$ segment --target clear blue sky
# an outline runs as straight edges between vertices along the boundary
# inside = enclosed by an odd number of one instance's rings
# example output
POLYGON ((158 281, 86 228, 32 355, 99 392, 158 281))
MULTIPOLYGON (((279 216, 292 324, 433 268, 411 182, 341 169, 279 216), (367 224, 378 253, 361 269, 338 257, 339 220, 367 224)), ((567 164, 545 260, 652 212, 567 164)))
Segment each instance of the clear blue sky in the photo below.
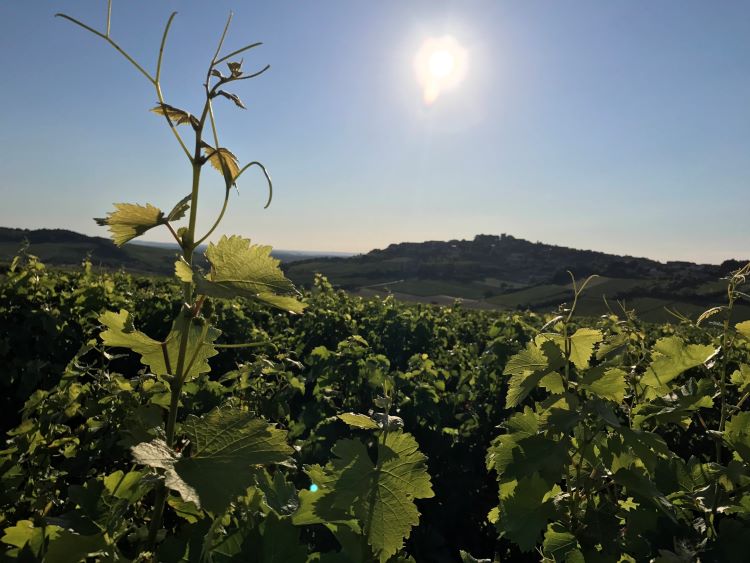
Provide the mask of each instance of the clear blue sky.
MULTIPOLYGON (((506 233, 536 241, 650 257, 714 262, 750 255, 750 3, 745 1, 637 0, 532 0, 272 1, 114 0, 112 36, 152 71, 163 26, 171 10, 179 11, 165 57, 164 90, 168 103, 199 112, 201 82, 229 9, 236 13, 226 46, 231 49, 256 40, 265 44, 245 56, 246 69, 273 67, 264 75, 234 88, 249 108, 237 111, 227 99, 216 102, 222 142, 244 162, 261 159, 273 175, 277 195, 266 211, 264 186, 258 174, 245 175, 222 230, 286 249, 365 251, 395 242, 474 237, 476 233, 506 233), (469 67, 464 83, 425 108, 412 61, 425 37, 452 34, 468 51, 469 67)), ((3 71, 0 188, 0 225, 20 227, 63 227, 90 234, 106 234, 90 219, 108 212, 113 201, 151 203, 166 209, 189 191, 189 166, 162 120, 147 111, 157 101, 149 83, 102 41, 52 14, 61 10, 101 28, 104 24, 105 0, 0 1, 0 67, 3 71)), ((223 190, 220 175, 206 169, 200 223, 205 229, 218 209, 223 190)), ((168 240, 161 231, 150 240, 168 240)))

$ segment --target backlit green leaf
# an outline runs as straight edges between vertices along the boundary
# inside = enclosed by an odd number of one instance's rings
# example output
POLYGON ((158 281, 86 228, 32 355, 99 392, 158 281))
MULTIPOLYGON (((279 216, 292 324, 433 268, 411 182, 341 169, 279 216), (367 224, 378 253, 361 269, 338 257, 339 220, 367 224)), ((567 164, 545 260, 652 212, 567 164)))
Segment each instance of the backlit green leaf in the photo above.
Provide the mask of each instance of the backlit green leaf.
POLYGON ((651 397, 667 393, 670 388, 668 384, 674 379, 689 369, 703 364, 715 353, 715 349, 710 345, 690 344, 685 344, 681 338, 674 336, 660 339, 654 345, 651 363, 641 379, 640 384, 653 389, 646 394, 651 397))
POLYGON ((597 367, 589 370, 584 374, 581 383, 581 387, 602 398, 619 403, 623 401, 627 386, 626 379, 627 375, 623 370, 616 368, 601 368, 597 367))
POLYGON ((730 379, 731 382, 738 387, 738 390, 742 393, 746 392, 750 386, 750 365, 742 363, 737 370, 736 370, 731 374, 730 379))
POLYGON ((579 328, 570 338, 570 360, 580 371, 589 367, 589 361, 593 353, 594 348, 603 338, 601 331, 595 329, 585 328, 579 328))
POLYGON ((528 343, 526 348, 512 357, 507 363, 503 374, 512 376, 508 383, 508 389, 506 397, 506 408, 513 408, 522 402, 547 374, 551 372, 548 358, 542 350, 533 343, 528 343))
POLYGON ((152 228, 166 223, 167 219, 161 210, 149 204, 145 206, 126 203, 114 203, 116 210, 108 213, 107 218, 96 218, 95 221, 101 226, 108 226, 112 239, 117 246, 121 246, 127 242, 141 235, 152 228))
POLYGON ((554 523, 548 525, 547 529, 544 535, 543 550, 545 555, 551 558, 555 561, 564 561, 567 554, 571 551, 580 547, 575 536, 571 533, 560 523, 554 523))
POLYGON ((352 413, 345 413, 338 415, 338 418, 350 426, 365 429, 378 429, 379 425, 371 418, 365 415, 352 413))
POLYGON ((744 321, 735 325, 737 332, 746 339, 750 341, 750 320, 744 321))
POLYGON ((724 439, 742 458, 746 462, 750 462, 750 412, 741 412, 733 416, 726 424, 724 432, 724 439))
POLYGON ((500 512, 497 524, 498 530, 506 537, 518 545, 522 551, 530 551, 537 545, 541 533, 546 527, 547 523, 554 515, 554 506, 552 499, 559 491, 558 487, 547 482, 539 474, 535 473, 519 480, 512 495, 501 501, 499 506, 500 512))
POLYGON ((688 426, 694 412, 701 408, 709 408, 713 406, 714 383, 709 379, 705 378, 697 382, 690 378, 686 384, 668 394, 637 405, 633 412, 633 428, 641 428, 646 421, 654 423, 671 423, 678 424, 684 428, 688 426))
POLYGON ((238 159, 232 152, 225 148, 221 147, 217 150, 209 146, 204 147, 205 155, 212 166, 224 175, 226 181, 228 186, 233 183, 240 170, 238 159))
MULTIPOLYGON (((215 244, 211 243, 206 251, 206 257, 212 266, 210 272, 206 277, 194 272, 192 278, 199 293, 209 296, 228 299, 242 297, 274 306, 295 313, 300 313, 305 305, 296 300, 297 293, 292 282, 285 277, 279 266, 280 262, 271 256, 271 246, 252 245, 250 240, 237 236, 223 237, 215 244)), ((184 282, 188 277, 188 265, 179 261, 176 266, 176 275, 184 282)))

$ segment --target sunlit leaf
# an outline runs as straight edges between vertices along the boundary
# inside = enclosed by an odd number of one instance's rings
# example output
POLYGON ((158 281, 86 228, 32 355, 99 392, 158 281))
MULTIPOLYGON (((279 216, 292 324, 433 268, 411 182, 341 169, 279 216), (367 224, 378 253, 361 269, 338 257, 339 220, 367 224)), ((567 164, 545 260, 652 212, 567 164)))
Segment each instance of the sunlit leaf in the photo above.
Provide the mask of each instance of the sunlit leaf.
POLYGON ((114 203, 116 210, 108 213, 107 218, 95 218, 98 225, 108 227, 114 242, 117 246, 121 246, 127 242, 141 235, 152 228, 166 223, 167 219, 161 210, 149 204, 145 206, 126 203, 114 203))
POLYGON ((668 394, 637 405, 633 411, 633 426, 640 429, 647 420, 653 423, 672 423, 680 425, 685 429, 689 425, 693 413, 701 408, 709 408, 713 406, 714 383, 709 379, 705 377, 697 382, 693 379, 689 379, 686 384, 668 394))
MULTIPOLYGON (((568 337, 570 345, 570 354, 569 359, 579 370, 583 370, 589 367, 589 362, 596 345, 603 340, 603 334, 599 330, 587 328, 580 328, 572 335, 568 337)), ((545 336, 554 341, 564 354, 565 349, 565 339, 562 334, 552 333, 546 333, 545 336)))
POLYGON ((588 370, 583 376, 581 380, 581 387, 598 396, 617 403, 621 403, 624 399, 625 392, 627 387, 626 379, 627 375, 624 371, 618 368, 601 368, 597 367, 588 370))
POLYGON ((520 404, 545 376, 553 372, 558 366, 557 362, 551 362, 547 354, 549 347, 556 347, 549 341, 545 341, 541 348, 533 343, 528 343, 526 348, 512 357, 507 363, 503 373, 510 376, 506 398, 506 408, 511 408, 520 404))
POLYGON ((640 384, 653 389, 648 395, 654 396, 668 392, 669 388, 668 384, 674 379, 689 369, 704 364, 715 352, 714 346, 695 344, 687 344, 679 337, 673 336, 659 339, 654 345, 651 363, 641 379, 640 384))
POLYGON ((516 544, 523 551, 530 551, 537 545, 541 533, 546 527, 548 521, 554 516, 554 505, 552 499, 560 491, 557 486, 549 483, 538 474, 534 473, 519 480, 512 494, 500 502, 499 509, 499 516, 496 526, 501 533, 516 544))
POLYGON ((730 377, 730 381, 737 386, 739 391, 743 393, 747 391, 750 386, 750 365, 742 363, 739 368, 732 373, 730 377))
POLYGON ((352 413, 345 413, 338 415, 338 418, 350 426, 363 429, 378 429, 379 425, 371 418, 365 415, 352 413))
MULTIPOLYGON (((279 266, 280 262, 271 256, 271 246, 252 245, 250 240, 237 236, 228 237, 224 236, 215 244, 211 242, 205 254, 211 266, 211 272, 206 276, 193 272, 192 278, 198 292, 209 296, 228 299, 240 297, 267 304, 294 313, 301 313, 305 305, 296 300, 297 292, 292 282, 285 277, 279 266)), ((176 265, 176 275, 183 281, 189 280, 188 265, 179 261, 176 265)))
POLYGON ((568 553, 573 550, 581 548, 576 537, 560 523, 554 523, 548 525, 547 529, 544 535, 543 548, 544 554, 556 561, 564 561, 568 553))
POLYGON ((726 424, 724 432, 724 439, 741 457, 746 462, 750 462, 750 412, 741 412, 733 416, 726 424))
POLYGON ((748 340, 750 340, 750 320, 744 321, 735 325, 737 332, 743 337, 748 340))

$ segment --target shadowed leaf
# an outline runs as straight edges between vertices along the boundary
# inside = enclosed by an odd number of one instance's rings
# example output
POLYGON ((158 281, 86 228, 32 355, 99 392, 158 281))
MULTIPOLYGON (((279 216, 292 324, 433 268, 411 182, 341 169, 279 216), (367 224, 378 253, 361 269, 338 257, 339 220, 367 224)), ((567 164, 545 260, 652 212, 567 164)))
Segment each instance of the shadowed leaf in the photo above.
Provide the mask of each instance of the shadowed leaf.
POLYGON ((345 522, 347 518, 356 518, 362 529, 362 533, 380 561, 385 562, 402 547, 403 540, 409 537, 412 527, 419 523, 419 513, 413 499, 434 497, 425 464, 426 458, 418 449, 418 445, 411 435, 395 431, 387 436, 385 444, 378 442, 379 469, 371 460, 364 444, 355 440, 340 440, 333 448, 334 459, 324 467, 316 466, 307 467, 306 471, 311 479, 319 488, 317 492, 304 491, 300 493, 300 514, 305 515, 304 522, 295 518, 295 524, 309 523, 345 522))
POLYGON ((286 442, 286 433, 240 409, 223 407, 214 409, 203 417, 190 415, 181 427, 191 442, 191 456, 183 457, 171 450, 162 439, 140 444, 132 448, 133 455, 138 463, 165 470, 165 484, 180 494, 184 501, 195 503, 196 507, 205 509, 215 514, 221 514, 236 497, 242 494, 254 481, 253 465, 263 465, 285 461, 294 451, 286 442))
POLYGON ((241 100, 238 95, 224 91, 225 90, 218 90, 215 94, 220 95, 232 101, 239 107, 243 109, 247 109, 243 102, 241 100))
POLYGON ((223 175, 228 186, 234 183, 234 180, 239 173, 240 169, 238 159, 232 152, 227 149, 222 147, 215 149, 210 146, 204 146, 205 155, 212 166, 223 175))
POLYGON ((189 330, 184 379, 189 380, 202 373, 207 373, 211 370, 207 360, 218 353, 212 344, 222 332, 206 324, 206 320, 194 319, 190 322, 182 315, 175 321, 165 343, 153 339, 135 329, 130 313, 122 309, 119 313, 108 311, 99 316, 99 321, 108 328, 100 334, 102 340, 107 346, 127 348, 141 355, 141 362, 149 367, 155 375, 175 375, 181 338, 184 331, 189 330), (192 365, 187 364, 192 361, 192 365))

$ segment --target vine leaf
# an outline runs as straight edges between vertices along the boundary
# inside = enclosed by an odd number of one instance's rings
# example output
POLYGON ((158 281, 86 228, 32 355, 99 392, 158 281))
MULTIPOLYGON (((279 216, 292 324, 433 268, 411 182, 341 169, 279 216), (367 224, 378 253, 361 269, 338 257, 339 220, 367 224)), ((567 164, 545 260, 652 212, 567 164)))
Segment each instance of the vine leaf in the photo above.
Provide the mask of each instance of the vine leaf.
POLYGON ((299 507, 299 500, 297 491, 293 484, 288 483, 282 471, 276 471, 272 478, 266 469, 261 469, 255 476, 255 482, 257 486, 263 494, 266 506, 273 510, 280 516, 288 516, 296 512, 299 507))
POLYGON ((506 398, 506 408, 512 408, 521 403, 543 378, 559 367, 559 353, 549 348, 556 348, 552 341, 541 341, 541 347, 533 343, 528 343, 526 348, 512 357, 507 363, 503 373, 510 376, 506 398))
MULTIPOLYGON (((301 506, 300 511, 306 523, 345 522, 353 517, 360 524, 362 533, 381 563, 385 562, 402 547, 403 540, 409 537, 412 527, 419 523, 419 512, 413 500, 434 497, 425 463, 426 458, 418 449, 418 444, 409 433, 394 432, 387 435, 385 442, 378 442, 378 465, 373 465, 366 447, 362 442, 347 439, 338 441, 333 448, 334 459, 324 467, 312 466, 306 468, 307 474, 319 488, 317 492, 304 491, 300 493, 301 506)), ((295 518, 296 525, 302 523, 301 519, 295 518)))
POLYGON ((215 93, 233 101, 236 105, 242 109, 247 109, 243 102, 241 100, 238 95, 224 91, 225 90, 219 90, 215 93))
POLYGON ((131 450, 136 461, 144 465, 165 470, 165 485, 178 492, 184 500, 217 515, 223 513, 232 501, 254 483, 254 473, 250 466, 285 462, 294 451, 286 442, 286 432, 238 408, 220 406, 201 418, 190 414, 181 427, 192 445, 189 457, 184 457, 174 451, 161 439, 136 445, 131 450))
POLYGON ((570 343, 571 347, 570 360, 580 371, 589 367, 589 361, 593 353, 594 347, 603 340, 603 335, 601 331, 588 328, 579 328, 570 338, 570 343))
POLYGON ((689 426, 693 412, 701 408, 711 408, 713 404, 712 395, 714 391, 714 383, 707 377, 696 382, 692 377, 686 384, 668 394, 637 405, 633 411, 633 428, 641 428, 647 420, 659 423, 676 423, 685 430, 689 426))
POLYGON ((747 391, 750 386, 750 365, 741 363, 738 369, 733 372, 730 377, 730 381, 737 386, 739 391, 743 393, 747 391))
POLYGON ((617 368, 611 368, 597 367, 589 370, 584 374, 581 380, 581 387, 600 397, 620 404, 624 399, 625 393, 627 386, 626 379, 627 375, 625 371, 617 368))
POLYGON ((556 561, 562 561, 566 560, 566 556, 572 551, 579 550, 580 546, 574 535, 570 532, 560 523, 549 524, 544 535, 543 550, 546 555, 556 561))
POLYGON ((290 280, 285 277, 279 266, 280 262, 271 256, 271 246, 252 245, 250 240, 237 236, 223 237, 216 244, 210 243, 205 255, 211 266, 210 273, 204 276, 196 272, 184 261, 178 261, 175 266, 175 274, 181 281, 194 281, 198 293, 213 297, 228 299, 240 297, 267 304, 294 313, 301 313, 305 306, 295 298, 298 293, 290 280))
POLYGON ((742 458, 746 462, 750 462, 750 412, 740 412, 732 417, 726 424, 724 432, 724 439, 742 458))
POLYGON ((175 221, 181 219, 186 214, 190 207, 190 205, 192 194, 188 194, 177 203, 167 216, 167 221, 175 221))
POLYGON ((555 513, 553 498, 561 491, 557 485, 551 485, 536 472, 529 476, 520 479, 512 494, 500 502, 499 509, 499 516, 496 525, 501 534, 517 544, 522 551, 529 551, 536 546, 541 532, 555 513))
POLYGON ((214 148, 209 145, 204 146, 205 155, 212 166, 224 176, 227 186, 231 186, 240 171, 239 161, 235 155, 227 149, 222 147, 214 148))
MULTIPOLYGON (((603 340, 603 335, 601 331, 595 329, 585 328, 579 328, 573 335, 569 336, 570 348, 570 360, 580 371, 589 368, 589 362, 596 345, 603 340)), ((556 343, 560 349, 564 354, 565 348, 565 340, 562 334, 544 334, 556 343)))
POLYGON ((184 331, 189 330, 186 358, 193 361, 191 366, 185 365, 186 373, 182 376, 185 381, 192 379, 203 373, 207 373, 211 370, 207 360, 218 353, 212 344, 222 332, 208 325, 204 319, 195 319, 191 322, 182 315, 178 317, 164 343, 153 339, 135 329, 131 315, 128 311, 122 310, 118 313, 107 311, 100 316, 99 320, 107 329, 100 334, 102 340, 107 346, 127 348, 141 355, 141 363, 148 366, 155 375, 173 375, 176 368, 181 338, 184 331))
POLYGON ((745 339, 750 340, 750 321, 743 321, 743 322, 736 324, 735 327, 739 334, 745 338, 745 339))
POLYGON ((188 112, 165 103, 160 103, 155 107, 150 110, 150 111, 159 115, 165 116, 175 125, 189 124, 196 129, 200 125, 199 120, 188 112))
POLYGON ((108 213, 107 218, 94 218, 98 225, 108 227, 114 242, 117 246, 122 246, 127 242, 141 235, 152 228, 166 223, 168 219, 161 210, 149 204, 143 206, 138 204, 114 203, 116 210, 108 213))
POLYGON ((647 398, 652 398, 658 395, 667 393, 670 389, 668 383, 689 369, 700 365, 707 361, 715 352, 714 348, 708 345, 692 344, 686 345, 681 338, 673 336, 659 339, 654 345, 651 363, 642 377, 640 382, 643 386, 652 388, 647 390, 647 398))
POLYGON ((348 425, 352 427, 363 429, 380 429, 378 423, 368 416, 360 414, 350 413, 339 414, 337 417, 348 425))
POLYGON ((227 66, 230 71, 233 78, 239 78, 243 73, 241 69, 243 62, 242 60, 238 62, 227 62, 227 66))
POLYGON ((101 532, 93 535, 82 535, 76 534, 68 530, 61 530, 57 536, 51 541, 44 557, 44 561, 50 563, 62 563, 85 560, 91 555, 95 555, 108 547, 108 543, 105 533, 101 532))

